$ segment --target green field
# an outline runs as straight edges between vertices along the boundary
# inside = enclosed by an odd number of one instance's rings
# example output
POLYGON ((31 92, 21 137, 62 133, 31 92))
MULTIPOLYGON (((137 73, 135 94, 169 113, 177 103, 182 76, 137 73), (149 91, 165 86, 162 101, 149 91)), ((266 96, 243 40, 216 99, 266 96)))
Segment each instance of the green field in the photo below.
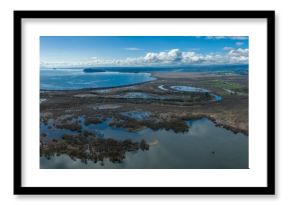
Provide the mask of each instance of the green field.
POLYGON ((226 90, 231 91, 236 94, 246 94, 248 93, 248 89, 247 87, 242 85, 238 83, 225 81, 223 80, 207 80, 202 83, 208 87, 213 88, 217 88, 221 89, 225 91, 226 90))

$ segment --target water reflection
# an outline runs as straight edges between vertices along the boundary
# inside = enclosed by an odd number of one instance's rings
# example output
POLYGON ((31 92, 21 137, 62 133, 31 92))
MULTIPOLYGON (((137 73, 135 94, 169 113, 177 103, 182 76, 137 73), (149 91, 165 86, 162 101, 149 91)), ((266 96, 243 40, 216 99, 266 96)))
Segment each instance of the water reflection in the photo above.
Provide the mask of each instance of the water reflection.
POLYGON ((57 157, 53 157, 49 160, 43 157, 40 160, 40 168, 126 168, 145 169, 143 168, 156 169, 188 169, 233 169, 248 168, 248 137, 240 133, 236 134, 230 131, 220 127, 216 127, 212 122, 207 119, 202 119, 187 122, 190 127, 188 132, 184 133, 175 133, 171 131, 162 130, 154 131, 150 129, 146 129, 136 132, 129 132, 121 128, 113 128, 106 125, 107 121, 97 125, 91 125, 86 128, 93 130, 98 129, 104 136, 104 138, 125 139, 130 139, 134 141, 139 141, 144 138, 151 145, 149 151, 145 151, 139 150, 135 152, 127 152, 124 160, 120 163, 113 163, 107 160, 104 161, 103 165, 99 162, 95 163, 90 160, 86 165, 79 160, 72 161, 69 156, 63 155, 57 157))

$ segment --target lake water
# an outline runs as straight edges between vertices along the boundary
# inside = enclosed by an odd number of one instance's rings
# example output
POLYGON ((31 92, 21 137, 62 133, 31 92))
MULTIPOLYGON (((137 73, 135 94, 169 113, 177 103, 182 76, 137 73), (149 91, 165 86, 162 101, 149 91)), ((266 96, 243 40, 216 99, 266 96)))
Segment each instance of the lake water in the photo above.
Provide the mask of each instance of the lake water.
POLYGON ((40 69, 40 88, 44 90, 69 90, 89 88, 94 88, 115 87, 129 85, 150 81, 155 79, 148 73, 136 73, 114 72, 97 72, 89 73, 83 72, 83 69, 40 69))
POLYGON ((178 91, 187 92, 195 92, 206 93, 210 91, 208 90, 203 88, 199 88, 190 86, 171 86, 171 88, 178 91))
MULTIPOLYGON (((171 86, 171 88, 177 91, 184 92, 189 92, 206 93, 210 93, 210 94, 214 99, 214 101, 219 102, 222 100, 222 97, 218 95, 212 93, 211 94, 209 90, 203 88, 199 88, 190 86, 171 86)), ((161 89, 164 89, 162 86, 161 89)))
MULTIPOLYGON (((100 162, 94 163, 90 161, 86 164, 79 160, 73 161, 69 156, 65 155, 58 156, 53 157, 49 160, 43 157, 40 160, 40 168, 103 168, 108 169, 112 168, 155 169, 213 169, 248 169, 248 137, 240 133, 236 134, 230 131, 220 127, 216 127, 214 123, 204 117, 203 119, 192 121, 186 121, 190 127, 188 132, 184 133, 176 133, 162 129, 155 131, 147 128, 137 132, 130 132, 121 128, 113 128, 107 125, 108 120, 100 124, 87 126, 86 129, 91 130, 98 130, 104 138, 113 138, 119 140, 130 139, 134 141, 139 141, 144 138, 150 145, 149 151, 143 151, 139 150, 134 152, 127 152, 124 161, 120 163, 113 163, 105 160, 102 167, 100 162)), ((52 133, 52 135, 57 136, 57 133, 52 133)))

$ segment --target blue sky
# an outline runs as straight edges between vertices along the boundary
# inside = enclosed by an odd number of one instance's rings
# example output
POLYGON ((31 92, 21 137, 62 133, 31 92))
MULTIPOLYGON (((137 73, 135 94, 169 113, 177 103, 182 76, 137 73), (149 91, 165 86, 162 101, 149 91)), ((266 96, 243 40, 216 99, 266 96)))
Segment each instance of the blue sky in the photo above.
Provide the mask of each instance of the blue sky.
POLYGON ((40 57, 41 67, 75 67, 98 66, 142 66, 175 65, 213 64, 248 64, 248 47, 249 41, 248 37, 234 36, 227 37, 223 36, 102 36, 40 36, 40 57))

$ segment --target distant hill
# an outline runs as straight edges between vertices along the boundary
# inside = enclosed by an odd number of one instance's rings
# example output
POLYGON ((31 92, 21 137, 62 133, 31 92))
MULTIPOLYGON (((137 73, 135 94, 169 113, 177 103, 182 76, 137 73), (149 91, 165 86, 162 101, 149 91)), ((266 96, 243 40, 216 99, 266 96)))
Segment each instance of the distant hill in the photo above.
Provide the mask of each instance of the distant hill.
POLYGON ((181 72, 223 72, 221 73, 227 72, 231 72, 243 75, 247 75, 248 73, 248 65, 203 65, 187 66, 183 66, 153 67, 97 67, 85 68, 84 67, 83 72, 89 73, 96 72, 126 72, 130 73, 149 72, 160 72, 164 71, 181 72))

